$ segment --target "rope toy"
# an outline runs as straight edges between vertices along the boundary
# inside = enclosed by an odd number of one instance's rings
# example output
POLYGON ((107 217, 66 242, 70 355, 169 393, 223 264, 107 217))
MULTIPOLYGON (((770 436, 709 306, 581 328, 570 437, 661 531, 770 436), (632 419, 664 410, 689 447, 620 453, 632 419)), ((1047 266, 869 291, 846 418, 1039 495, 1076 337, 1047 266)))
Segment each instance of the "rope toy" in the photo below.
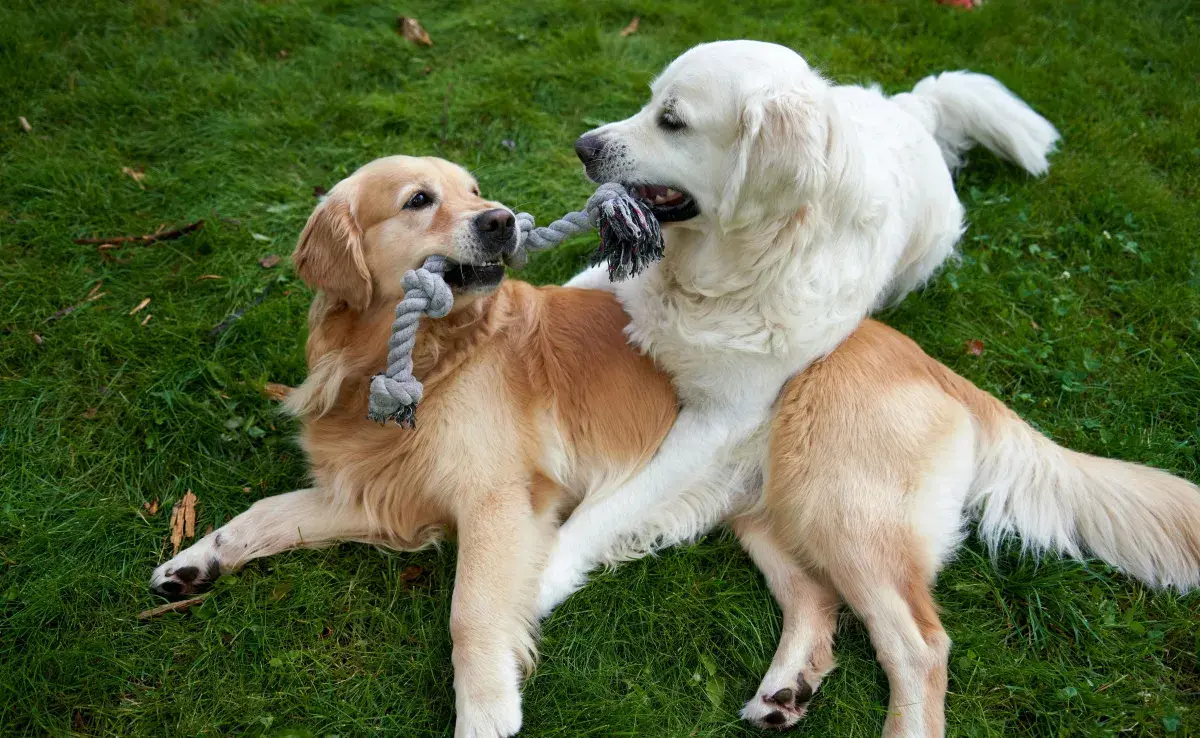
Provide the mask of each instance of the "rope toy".
MULTIPOLYGON (((529 254, 556 246, 571 237, 595 229, 600 230, 601 244, 588 260, 593 266, 607 262, 610 281, 621 281, 637 274, 646 266, 662 257, 664 248, 660 225, 646 204, 633 197, 619 184, 607 183, 600 186, 587 202, 584 210, 569 213, 545 227, 536 227, 533 217, 527 213, 516 214, 518 244, 508 263, 514 268, 524 268, 529 254)), ((408 271, 403 277, 404 297, 397 305, 390 338, 386 371, 371 378, 367 418, 382 423, 393 420, 402 427, 415 428, 415 410, 423 395, 423 386, 413 375, 412 351, 421 317, 425 315, 435 318, 445 317, 453 305, 452 291, 443 278, 446 261, 444 256, 430 256, 419 269, 408 271)))

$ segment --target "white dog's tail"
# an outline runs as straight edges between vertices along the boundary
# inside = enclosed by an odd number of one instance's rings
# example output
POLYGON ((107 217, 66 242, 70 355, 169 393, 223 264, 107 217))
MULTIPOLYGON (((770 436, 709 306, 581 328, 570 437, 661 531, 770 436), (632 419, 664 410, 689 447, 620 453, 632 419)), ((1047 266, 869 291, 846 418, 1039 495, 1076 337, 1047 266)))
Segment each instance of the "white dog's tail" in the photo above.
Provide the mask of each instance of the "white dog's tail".
POLYGON ((1017 535, 1026 549, 1037 553, 1053 551, 1080 559, 1087 552, 1153 587, 1174 586, 1183 592, 1200 584, 1200 488, 1183 479, 1146 466, 1079 453, 1061 447, 1037 432, 993 397, 972 387, 966 401, 978 423, 976 473, 967 505, 979 518, 979 536, 994 550, 1006 537, 1017 535))
POLYGON ((961 165, 963 154, 975 144, 981 144, 996 154, 1015 163, 1034 175, 1043 175, 1048 169, 1047 155, 1053 151, 1060 136, 1052 124, 1033 110, 997 80, 989 76, 962 71, 951 71, 923 79, 908 93, 897 95, 893 99, 923 122, 939 144, 948 167, 953 170, 961 165))

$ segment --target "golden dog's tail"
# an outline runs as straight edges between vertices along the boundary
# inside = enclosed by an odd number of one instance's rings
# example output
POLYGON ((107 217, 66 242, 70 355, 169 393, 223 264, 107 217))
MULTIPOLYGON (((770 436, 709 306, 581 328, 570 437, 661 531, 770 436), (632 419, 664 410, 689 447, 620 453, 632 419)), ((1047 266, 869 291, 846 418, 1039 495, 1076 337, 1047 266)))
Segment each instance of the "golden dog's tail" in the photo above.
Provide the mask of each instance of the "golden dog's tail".
POLYGON ((1200 488, 1186 480, 1149 467, 1063 449, 1028 425, 993 397, 971 386, 965 399, 980 428, 976 459, 976 472, 967 505, 978 515, 980 537, 994 548, 1011 535, 1018 537, 1025 548, 1036 552, 1053 551, 1081 559, 1087 552, 1153 587, 1174 587, 1184 591, 1200 585, 1200 488))
POLYGON ((976 144, 982 145, 997 155, 1015 163, 1034 175, 1046 174, 1049 166, 1047 156, 1053 152, 1060 137, 1055 127, 995 79, 989 76, 962 71, 951 71, 923 79, 908 93, 895 96, 894 100, 924 122, 941 149, 947 165, 953 170, 962 165, 964 153, 976 144))

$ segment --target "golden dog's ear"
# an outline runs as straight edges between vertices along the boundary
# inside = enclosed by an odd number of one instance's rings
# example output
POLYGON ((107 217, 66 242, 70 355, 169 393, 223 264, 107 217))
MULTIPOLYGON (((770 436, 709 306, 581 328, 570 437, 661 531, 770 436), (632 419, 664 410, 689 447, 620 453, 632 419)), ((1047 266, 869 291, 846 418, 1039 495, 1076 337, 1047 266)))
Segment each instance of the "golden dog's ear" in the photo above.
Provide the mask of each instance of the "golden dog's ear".
POLYGON ((361 311, 369 305, 372 297, 372 281, 363 250, 363 234, 352 209, 352 199, 348 192, 335 188, 326 200, 313 211, 300 237, 292 259, 298 274, 309 285, 347 303, 351 308, 361 311))

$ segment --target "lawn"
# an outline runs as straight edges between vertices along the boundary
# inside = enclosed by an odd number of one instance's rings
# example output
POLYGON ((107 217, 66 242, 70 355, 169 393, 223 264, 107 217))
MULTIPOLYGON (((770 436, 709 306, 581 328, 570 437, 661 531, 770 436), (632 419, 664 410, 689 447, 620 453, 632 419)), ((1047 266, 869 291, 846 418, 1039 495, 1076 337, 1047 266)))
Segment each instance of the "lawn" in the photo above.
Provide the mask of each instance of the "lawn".
MULTIPOLYGON (((905 90, 925 74, 960 67, 996 75, 1060 127, 1065 139, 1048 178, 1034 181, 983 153, 957 178, 970 221, 960 260, 883 318, 1070 448, 1152 464, 1200 481, 1200 206, 1200 10, 1186 0, 993 1, 969 13, 924 0, 837 2, 462 2, 5 0, 0 19, 0 736, 450 736, 453 714, 448 623, 454 546, 408 555, 355 545, 277 556, 224 579, 203 606, 141 622, 136 613, 159 603, 146 590, 150 570, 168 555, 169 510, 190 488, 198 497, 197 530, 221 523, 259 498, 305 485, 295 423, 279 415, 263 385, 301 382, 308 291, 273 254, 287 257, 318 192, 370 159, 392 153, 444 155, 474 170, 486 194, 546 219, 578 207, 590 191, 570 148, 579 132, 637 110, 655 72, 694 42, 744 36, 790 44, 837 81, 878 81, 889 91, 905 90), (72 239, 152 232, 204 219, 204 226, 175 240, 102 249, 72 239), (398 13, 419 17, 435 45, 418 48, 394 32, 398 13), (638 14, 637 33, 619 33, 638 14)), ((992 561, 972 540, 936 587, 952 640, 948 733, 967 736, 1200 735, 1200 597, 1151 592, 1099 564, 1027 560, 1014 547, 992 561)), ((735 717, 772 657, 780 620, 763 581, 728 534, 600 575, 545 623, 541 666, 525 687, 525 736, 757 736, 735 717)), ((798 731, 814 736, 877 736, 885 716, 886 684, 863 629, 847 614, 839 630, 839 662, 798 731)), ((584 238, 534 259, 524 279, 560 282, 582 264, 594 241, 584 238)))

